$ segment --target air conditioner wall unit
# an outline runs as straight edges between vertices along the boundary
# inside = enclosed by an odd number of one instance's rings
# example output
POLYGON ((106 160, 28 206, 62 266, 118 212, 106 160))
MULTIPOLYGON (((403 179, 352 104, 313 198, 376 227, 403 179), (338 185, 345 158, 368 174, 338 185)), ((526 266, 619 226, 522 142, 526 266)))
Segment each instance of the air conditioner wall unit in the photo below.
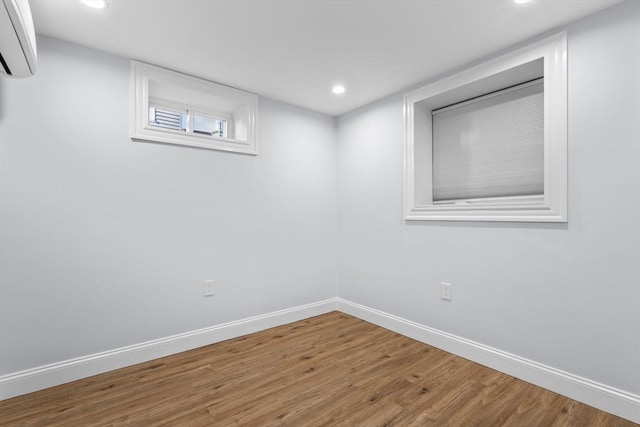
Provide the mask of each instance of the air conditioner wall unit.
POLYGON ((28 0, 0 0, 0 75, 12 77, 28 77, 34 74, 36 70, 37 54, 35 33, 30 9, 28 0))

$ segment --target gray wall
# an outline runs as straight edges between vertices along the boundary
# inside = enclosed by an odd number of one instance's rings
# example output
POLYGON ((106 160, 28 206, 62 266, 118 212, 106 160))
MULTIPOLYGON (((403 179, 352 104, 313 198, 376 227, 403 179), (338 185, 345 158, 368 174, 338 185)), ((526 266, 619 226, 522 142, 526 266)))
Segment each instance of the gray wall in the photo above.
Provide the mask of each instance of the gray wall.
POLYGON ((128 136, 128 60, 41 37, 39 73, 29 80, 0 80, 0 375, 338 296, 634 393, 640 393, 640 309, 640 99, 640 2, 630 1, 569 26, 569 224, 406 222, 402 220, 403 138, 402 93, 338 118, 337 126, 333 118, 260 98, 260 153, 258 157, 132 141, 128 136), (447 304, 439 299, 439 282, 453 283, 453 301, 447 304), (218 280, 216 297, 202 298, 202 280, 218 280))
POLYGON ((321 300, 336 296, 336 142, 335 119, 262 98, 259 109, 261 154, 257 157, 175 146, 135 142, 129 139, 129 64, 127 60, 47 38, 39 38, 39 72, 32 78, 21 80, 0 79, 0 374, 13 372, 321 300), (217 279, 217 295, 212 298, 203 298, 202 283, 205 279, 217 279))
POLYGON ((339 296, 471 340, 633 393, 640 393, 640 119, 640 2, 630 1, 568 26, 569 84, 569 224, 522 224, 500 223, 410 222, 402 221, 403 133, 402 93, 338 118, 339 205, 340 219, 339 296), (441 281, 453 283, 453 301, 449 303, 438 298, 441 281))

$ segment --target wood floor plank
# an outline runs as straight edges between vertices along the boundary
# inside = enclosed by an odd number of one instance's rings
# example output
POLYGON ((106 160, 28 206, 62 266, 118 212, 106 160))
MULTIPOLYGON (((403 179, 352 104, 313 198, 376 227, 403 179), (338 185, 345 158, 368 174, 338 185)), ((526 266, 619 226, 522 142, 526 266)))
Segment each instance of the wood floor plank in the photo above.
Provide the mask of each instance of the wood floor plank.
POLYGON ((339 312, 327 314, 55 387, 0 402, 0 425, 8 427, 21 426, 271 426, 480 426, 563 426, 627 427, 637 425, 614 416, 339 312))

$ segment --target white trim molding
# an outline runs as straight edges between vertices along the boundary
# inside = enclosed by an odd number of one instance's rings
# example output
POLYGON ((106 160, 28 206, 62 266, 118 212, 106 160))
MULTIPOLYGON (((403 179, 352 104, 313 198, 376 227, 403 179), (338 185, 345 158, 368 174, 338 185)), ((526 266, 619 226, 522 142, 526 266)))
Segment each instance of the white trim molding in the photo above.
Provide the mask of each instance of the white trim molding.
POLYGON ((472 361, 637 423, 640 423, 640 396, 620 390, 476 342, 425 326, 397 316, 340 298, 334 298, 252 317, 121 348, 64 361, 7 375, 0 377, 0 400, 9 398, 170 355, 260 331, 337 310, 472 361))
POLYGON ((640 396, 620 390, 513 354, 404 319, 385 312, 364 306, 338 297, 336 301, 337 310, 427 344, 549 390, 634 422, 640 423, 640 396))
POLYGON ((545 222, 567 222, 567 40, 566 33, 562 32, 429 84, 404 95, 405 136, 404 179, 404 216, 406 220, 492 221, 545 222), (544 193, 540 197, 524 200, 518 196, 501 197, 497 200, 469 199, 445 204, 434 202, 433 193, 432 111, 440 108, 484 95, 542 77, 544 82, 544 193))
POLYGON ((2 376, 0 380, 0 400, 6 399, 125 367, 223 341, 327 313, 335 310, 335 299, 327 300, 269 313, 150 341, 56 363, 2 376))
POLYGON ((247 154, 258 155, 257 133, 258 95, 198 78, 133 60, 130 63, 130 133, 132 140, 136 141, 165 143, 247 154), (149 116, 150 103, 165 106, 175 106, 184 111, 187 118, 186 129, 172 129, 150 123, 149 116), (212 118, 223 118, 227 123, 227 135, 219 136, 194 132, 192 120, 194 114, 208 116, 212 118))

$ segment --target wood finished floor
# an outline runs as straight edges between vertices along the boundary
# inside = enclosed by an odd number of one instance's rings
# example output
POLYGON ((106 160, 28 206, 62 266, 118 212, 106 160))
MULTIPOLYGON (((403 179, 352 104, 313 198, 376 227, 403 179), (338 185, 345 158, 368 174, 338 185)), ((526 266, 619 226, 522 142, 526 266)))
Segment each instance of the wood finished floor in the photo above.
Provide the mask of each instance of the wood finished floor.
POLYGON ((29 394, 0 402, 0 426, 219 426, 236 425, 259 426, 452 426, 631 426, 635 424, 614 416, 339 312, 335 312, 291 324, 29 394))

